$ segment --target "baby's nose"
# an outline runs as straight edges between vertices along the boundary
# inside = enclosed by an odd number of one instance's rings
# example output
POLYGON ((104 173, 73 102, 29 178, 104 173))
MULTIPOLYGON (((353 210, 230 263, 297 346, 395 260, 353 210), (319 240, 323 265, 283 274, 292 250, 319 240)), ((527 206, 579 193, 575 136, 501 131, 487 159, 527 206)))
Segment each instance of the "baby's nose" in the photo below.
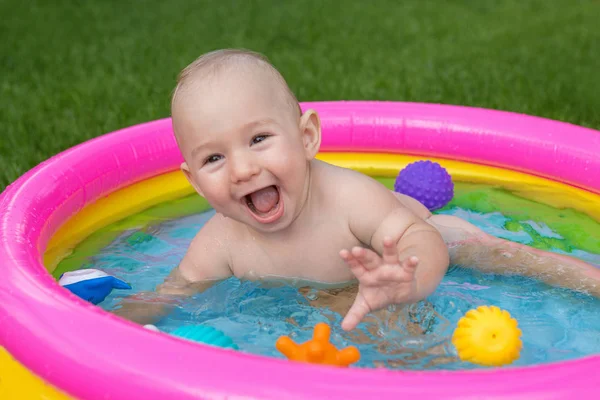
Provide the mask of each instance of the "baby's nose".
POLYGON ((249 158, 245 157, 236 157, 235 159, 231 160, 230 164, 231 168, 231 179, 234 183, 246 181, 250 180, 253 176, 257 175, 260 169, 257 163, 253 160, 249 158))

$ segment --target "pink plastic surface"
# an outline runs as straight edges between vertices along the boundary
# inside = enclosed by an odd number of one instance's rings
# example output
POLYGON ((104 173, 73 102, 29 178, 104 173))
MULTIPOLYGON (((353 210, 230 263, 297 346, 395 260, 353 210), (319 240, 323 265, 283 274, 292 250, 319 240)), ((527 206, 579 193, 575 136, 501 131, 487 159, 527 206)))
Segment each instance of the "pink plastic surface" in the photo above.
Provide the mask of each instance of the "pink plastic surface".
MULTIPOLYGON (((0 344, 30 370, 73 396, 84 399, 120 399, 149 398, 172 399, 224 398, 315 399, 394 399, 412 395, 422 399, 475 398, 591 398, 597 396, 596 372, 600 369, 600 356, 592 356, 573 361, 529 367, 457 372, 409 372, 350 368, 344 369, 307 365, 199 345, 145 330, 81 300, 59 286, 42 265, 41 257, 49 238, 63 222, 87 204, 119 188, 178 167, 181 157, 172 135, 171 120, 165 119, 113 132, 70 149, 37 166, 8 187, 0 199, 0 344)), ((373 151, 406 153, 450 158, 506 167, 556 179, 600 193, 600 153, 600 133, 594 130, 523 115, 463 107, 399 103, 355 102, 303 103, 319 111, 323 121, 323 151, 373 151)))

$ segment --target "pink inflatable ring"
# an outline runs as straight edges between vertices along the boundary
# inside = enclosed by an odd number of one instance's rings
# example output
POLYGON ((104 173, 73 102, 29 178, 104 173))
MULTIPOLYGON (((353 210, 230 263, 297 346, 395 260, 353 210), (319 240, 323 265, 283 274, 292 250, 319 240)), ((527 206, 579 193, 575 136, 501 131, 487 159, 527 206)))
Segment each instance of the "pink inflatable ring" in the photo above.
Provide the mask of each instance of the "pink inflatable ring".
MULTIPOLYGON (((222 399, 226 398, 297 399, 397 399, 412 396, 421 399, 480 398, 588 398, 598 393, 596 373, 600 368, 600 356, 591 356, 573 361, 527 367, 453 372, 412 372, 314 366, 199 345, 149 331, 114 316, 77 298, 60 287, 43 265, 42 256, 50 238, 62 224, 86 205, 122 187, 178 168, 182 160, 173 137, 170 119, 163 119, 117 131, 86 142, 55 156, 26 173, 5 190, 0 200, 0 344, 33 373, 71 396, 83 399, 222 399)), ((322 152, 343 151, 401 153, 445 158, 516 170, 562 182, 600 194, 600 135, 597 131, 559 122, 512 113, 453 106, 384 102, 324 102, 302 104, 303 108, 313 107, 321 114, 323 130, 322 152)))

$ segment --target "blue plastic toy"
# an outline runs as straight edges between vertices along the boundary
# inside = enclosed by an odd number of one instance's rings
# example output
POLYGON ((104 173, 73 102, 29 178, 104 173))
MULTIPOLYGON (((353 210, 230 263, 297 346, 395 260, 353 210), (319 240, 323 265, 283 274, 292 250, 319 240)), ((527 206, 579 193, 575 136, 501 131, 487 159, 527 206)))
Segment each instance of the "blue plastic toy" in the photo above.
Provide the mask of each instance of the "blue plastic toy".
POLYGON ((214 346, 224 348, 231 348, 237 350, 239 349, 232 339, 219 330, 210 326, 196 325, 192 325, 188 326, 182 326, 169 333, 175 336, 196 342, 214 346))
POLYGON ((62 286, 81 298, 94 304, 97 304, 103 301, 113 289, 131 289, 131 286, 126 282, 97 269, 83 269, 64 273, 60 277, 58 283, 62 286))
POLYGON ((430 161, 418 161, 410 164, 400 171, 395 181, 394 190, 399 193, 405 194, 414 198, 423 204, 431 211, 441 208, 448 204, 452 200, 454 193, 454 185, 451 177, 445 169, 440 164, 430 161))

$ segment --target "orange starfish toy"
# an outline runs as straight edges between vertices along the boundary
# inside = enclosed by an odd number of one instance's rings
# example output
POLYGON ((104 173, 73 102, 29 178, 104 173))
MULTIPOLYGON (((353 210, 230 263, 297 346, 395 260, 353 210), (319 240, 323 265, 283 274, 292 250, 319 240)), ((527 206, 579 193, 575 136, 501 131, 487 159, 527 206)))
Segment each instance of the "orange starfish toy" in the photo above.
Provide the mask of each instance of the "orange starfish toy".
POLYGON ((290 360, 306 362, 318 364, 322 364, 346 367, 358 361, 360 357, 360 353, 356 347, 352 346, 339 350, 329 341, 331 330, 327 324, 323 323, 319 323, 314 327, 313 339, 301 344, 296 344, 293 340, 286 336, 280 337, 276 343, 276 348, 290 360))

